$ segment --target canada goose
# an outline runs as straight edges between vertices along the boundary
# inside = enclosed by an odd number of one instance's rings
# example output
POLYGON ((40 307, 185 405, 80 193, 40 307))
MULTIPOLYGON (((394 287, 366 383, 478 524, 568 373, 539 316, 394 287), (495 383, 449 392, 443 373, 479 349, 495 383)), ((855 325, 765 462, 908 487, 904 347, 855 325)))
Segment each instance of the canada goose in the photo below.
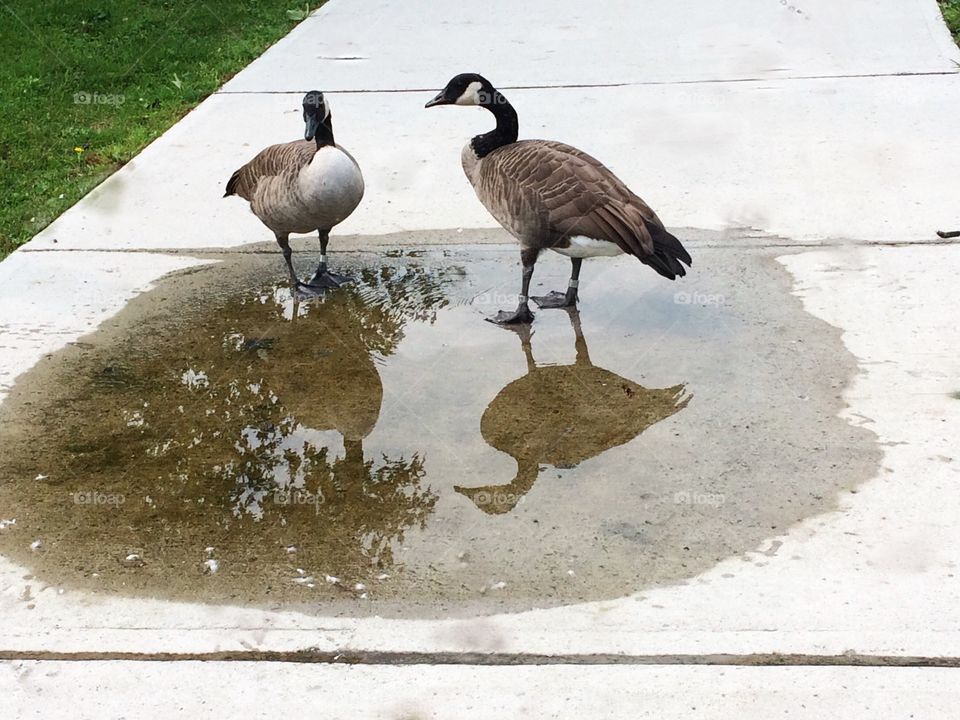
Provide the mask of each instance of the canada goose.
POLYGON ((302 102, 306 139, 267 147, 246 164, 234 172, 227 184, 224 196, 237 195, 249 201, 253 212, 274 233, 283 253, 290 274, 291 290, 339 287, 347 278, 327 270, 326 253, 330 230, 349 216, 362 200, 364 189, 362 174, 354 158, 344 149, 335 144, 330 110, 320 91, 309 91, 302 102), (321 251, 318 269, 308 284, 299 282, 292 263, 289 233, 309 233, 318 230, 321 251))
POLYGON ((460 74, 451 79, 445 88, 424 106, 453 105, 477 105, 490 111, 497 120, 496 129, 473 138, 462 150, 462 165, 481 202, 503 227, 518 239, 521 245, 522 287, 516 312, 501 312, 489 320, 498 324, 531 322, 534 317, 528 306, 528 290, 535 263, 541 251, 548 248, 571 258, 572 271, 567 290, 533 298, 542 309, 575 306, 582 258, 629 253, 670 280, 686 274, 682 263, 693 264, 690 257, 677 238, 667 232, 657 215, 604 165, 582 151, 562 143, 544 140, 518 140, 518 117, 512 105, 489 81, 477 74, 460 74))
POLYGON ((627 443, 656 423, 671 416, 686 407, 692 396, 688 395, 682 383, 666 388, 650 389, 591 363, 577 308, 567 308, 575 336, 576 361, 569 365, 536 365, 532 352, 530 327, 517 327, 527 366, 527 374, 504 387, 490 403, 482 416, 480 427, 483 438, 491 446, 512 456, 517 462, 517 473, 509 484, 472 487, 455 486, 455 491, 470 498, 486 514, 501 514, 511 511, 537 481, 540 466, 573 467, 610 449, 627 443))

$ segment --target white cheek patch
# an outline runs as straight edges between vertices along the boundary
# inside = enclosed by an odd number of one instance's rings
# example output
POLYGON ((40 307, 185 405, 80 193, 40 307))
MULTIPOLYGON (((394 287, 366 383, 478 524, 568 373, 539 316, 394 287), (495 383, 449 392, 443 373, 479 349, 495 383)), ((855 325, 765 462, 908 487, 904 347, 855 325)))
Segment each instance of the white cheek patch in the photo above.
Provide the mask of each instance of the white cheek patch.
POLYGON ((480 99, 479 95, 482 89, 482 84, 478 81, 474 81, 469 84, 465 90, 457 100, 455 104, 460 105, 480 105, 480 99))

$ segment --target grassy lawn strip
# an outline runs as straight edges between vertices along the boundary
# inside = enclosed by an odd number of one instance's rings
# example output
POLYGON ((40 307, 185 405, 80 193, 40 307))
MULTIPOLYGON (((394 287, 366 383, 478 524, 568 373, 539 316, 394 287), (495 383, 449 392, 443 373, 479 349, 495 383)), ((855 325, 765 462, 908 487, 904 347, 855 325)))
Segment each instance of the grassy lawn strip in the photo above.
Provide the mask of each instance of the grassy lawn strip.
POLYGON ((960 45, 960 0, 938 0, 948 27, 952 33, 956 42, 960 45))
POLYGON ((306 13, 303 0, 151 0, 0 0, 0 152, 0 259, 37 233, 278 39, 285 35, 306 13))

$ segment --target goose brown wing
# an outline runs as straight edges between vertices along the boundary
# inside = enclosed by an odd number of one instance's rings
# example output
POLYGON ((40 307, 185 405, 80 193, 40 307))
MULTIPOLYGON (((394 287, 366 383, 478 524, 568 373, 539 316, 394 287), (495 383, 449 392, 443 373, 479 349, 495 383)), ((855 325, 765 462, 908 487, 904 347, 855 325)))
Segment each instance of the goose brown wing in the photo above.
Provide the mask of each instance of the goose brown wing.
POLYGON ((311 161, 317 149, 316 142, 301 140, 268 147, 259 153, 250 161, 234 172, 227 184, 224 197, 235 194, 249 201, 253 199, 258 183, 261 179, 292 171, 297 172, 311 161))
POLYGON ((524 224, 529 229, 555 243, 567 237, 579 235, 614 243, 627 253, 643 258, 654 254, 655 249, 650 227, 663 228, 655 213, 603 164, 587 154, 563 143, 539 140, 517 142, 496 150, 484 158, 484 175, 501 187, 488 189, 499 203, 522 207, 529 216, 524 224))

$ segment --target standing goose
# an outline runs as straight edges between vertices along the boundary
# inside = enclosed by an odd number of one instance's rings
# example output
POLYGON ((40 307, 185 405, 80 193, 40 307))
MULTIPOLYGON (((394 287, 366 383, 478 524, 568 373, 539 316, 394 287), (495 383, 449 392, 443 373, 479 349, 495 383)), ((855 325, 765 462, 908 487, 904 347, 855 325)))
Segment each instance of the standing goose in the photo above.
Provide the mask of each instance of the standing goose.
POLYGON ((450 105, 476 105, 489 110, 497 120, 496 129, 473 138, 462 150, 462 166, 478 197, 494 218, 520 242, 523 271, 520 301, 515 312, 500 311, 491 321, 499 324, 530 323, 534 317, 528 306, 529 283, 540 251, 550 249, 572 258, 572 271, 567 290, 532 299, 542 308, 575 307, 582 258, 629 253, 671 281, 684 274, 693 261, 678 239, 668 232, 652 209, 599 161, 579 150, 562 143, 543 140, 518 140, 518 116, 506 98, 479 74, 460 74, 451 79, 445 88, 425 106, 450 105))
POLYGON ((236 194, 249 201, 253 212, 274 233, 283 253, 290 274, 291 290, 337 287, 348 279, 327 270, 326 253, 330 230, 349 216, 363 198, 364 182, 359 168, 353 157, 344 149, 335 144, 330 111, 320 91, 310 91, 303 99, 303 115, 306 126, 305 139, 267 147, 246 164, 234 172, 227 184, 224 197, 236 194), (319 266, 308 284, 300 283, 293 267, 289 242, 289 233, 307 233, 318 230, 321 250, 319 266))

